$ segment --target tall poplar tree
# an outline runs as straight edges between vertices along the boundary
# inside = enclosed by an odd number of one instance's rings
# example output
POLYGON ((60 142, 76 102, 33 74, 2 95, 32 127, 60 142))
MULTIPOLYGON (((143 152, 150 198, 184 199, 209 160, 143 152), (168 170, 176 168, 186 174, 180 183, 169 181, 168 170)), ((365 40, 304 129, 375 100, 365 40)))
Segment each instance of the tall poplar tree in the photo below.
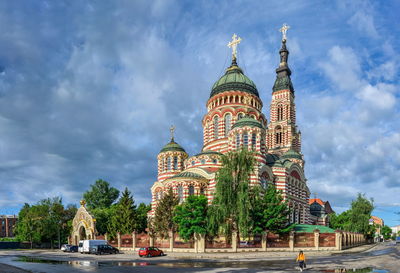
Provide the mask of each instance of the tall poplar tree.
POLYGON ((215 235, 220 232, 223 232, 227 238, 234 232, 239 232, 243 237, 249 234, 251 222, 250 215, 251 206, 249 198, 249 190, 250 176, 254 170, 255 164, 255 159, 253 153, 244 148, 238 151, 233 151, 221 156, 222 168, 216 173, 216 190, 212 205, 208 211, 208 215, 209 223, 208 227, 211 234, 215 235))
POLYGON ((169 232, 175 231, 175 225, 173 220, 175 207, 179 204, 179 199, 173 192, 171 188, 168 191, 160 200, 155 211, 154 219, 152 221, 152 225, 151 229, 161 238, 169 238, 169 232))

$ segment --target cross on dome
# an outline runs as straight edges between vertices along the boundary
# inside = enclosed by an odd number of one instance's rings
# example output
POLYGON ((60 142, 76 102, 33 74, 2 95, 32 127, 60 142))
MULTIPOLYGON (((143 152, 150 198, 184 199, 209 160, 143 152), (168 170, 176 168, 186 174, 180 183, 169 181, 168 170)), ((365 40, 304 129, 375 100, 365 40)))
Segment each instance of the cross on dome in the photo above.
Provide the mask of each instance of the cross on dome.
POLYGON ((171 137, 171 141, 174 141, 174 132, 176 128, 174 125, 171 125, 170 129, 171 137))
POLYGON ((232 59, 236 59, 237 53, 237 46, 241 41, 242 39, 235 34, 233 34, 232 39, 232 41, 231 41, 226 45, 230 48, 232 48, 232 59))
POLYGON ((287 30, 291 27, 285 23, 284 23, 282 27, 278 30, 282 33, 282 41, 286 41, 287 35, 286 37, 287 30))

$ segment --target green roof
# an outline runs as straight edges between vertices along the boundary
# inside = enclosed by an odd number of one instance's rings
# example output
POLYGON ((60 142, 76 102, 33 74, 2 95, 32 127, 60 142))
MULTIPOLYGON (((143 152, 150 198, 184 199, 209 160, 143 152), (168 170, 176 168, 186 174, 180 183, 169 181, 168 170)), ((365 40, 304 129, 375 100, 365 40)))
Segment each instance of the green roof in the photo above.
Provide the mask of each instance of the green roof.
POLYGON ((181 177, 186 178, 194 178, 205 179, 205 177, 199 174, 187 171, 188 172, 182 172, 172 177, 173 178, 177 178, 181 177))
POLYGON ((160 153, 170 151, 179 151, 184 152, 186 153, 184 149, 177 143, 172 139, 171 142, 170 142, 163 147, 160 152, 160 153))
POLYGON ((233 90, 246 92, 257 96, 259 98, 259 94, 256 86, 253 81, 248 78, 243 72, 241 68, 236 64, 236 60, 234 60, 229 68, 227 68, 226 72, 220 79, 216 81, 212 88, 211 95, 210 93, 210 98, 217 94, 221 93, 225 91, 229 91, 233 90))
POLYGON ((232 127, 232 129, 239 127, 250 126, 250 127, 254 127, 263 128, 262 124, 258 121, 253 118, 247 116, 237 121, 232 127))
POLYGON ((318 229, 320 233, 335 233, 335 230, 326 226, 316 225, 315 225, 298 224, 294 227, 294 231, 299 232, 310 232, 308 233, 314 232, 314 230, 318 229))
POLYGON ((292 149, 290 149, 281 156, 282 159, 291 159, 295 158, 296 159, 300 159, 301 161, 302 157, 301 154, 296 151, 292 149))

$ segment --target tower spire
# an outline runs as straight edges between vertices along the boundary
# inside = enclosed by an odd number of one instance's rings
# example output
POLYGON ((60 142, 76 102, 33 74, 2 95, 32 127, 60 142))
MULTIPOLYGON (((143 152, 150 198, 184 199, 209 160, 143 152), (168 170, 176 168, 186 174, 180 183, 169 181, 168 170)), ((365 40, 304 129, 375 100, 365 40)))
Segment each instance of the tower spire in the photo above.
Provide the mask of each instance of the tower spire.
POLYGON ((277 77, 273 87, 273 92, 281 90, 288 89, 292 92, 294 92, 293 86, 290 78, 291 74, 291 71, 288 65, 288 58, 289 52, 286 46, 287 36, 286 34, 288 29, 290 28, 287 24, 283 24, 282 28, 278 29, 282 34, 282 43, 281 48, 279 52, 280 56, 280 60, 279 67, 276 69, 277 77))

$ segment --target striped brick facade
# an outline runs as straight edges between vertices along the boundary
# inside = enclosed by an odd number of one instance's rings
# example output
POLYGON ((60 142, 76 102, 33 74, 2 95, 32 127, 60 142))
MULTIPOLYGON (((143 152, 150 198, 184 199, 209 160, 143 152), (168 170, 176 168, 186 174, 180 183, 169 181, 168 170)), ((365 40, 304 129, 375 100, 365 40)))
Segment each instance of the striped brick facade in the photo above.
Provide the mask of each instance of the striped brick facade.
MULTIPOLYGON (((148 215, 153 215, 158 201, 166 190, 171 187, 183 202, 191 194, 203 194, 212 202, 216 184, 215 175, 220 167, 220 155, 244 147, 255 152, 258 165, 250 178, 251 185, 259 185, 263 187, 273 184, 281 191, 291 210, 290 222, 305 224, 310 224, 309 201, 310 192, 307 186, 304 171, 304 161, 301 151, 301 134, 296 125, 296 115, 294 91, 289 88, 274 90, 270 107, 270 122, 268 123, 266 118, 262 111, 263 104, 257 92, 250 92, 242 87, 242 82, 236 86, 230 82, 225 87, 222 82, 218 87, 218 92, 213 91, 206 105, 207 111, 202 120, 204 145, 202 151, 198 154, 190 157, 183 151, 168 151, 162 150, 158 156, 158 179, 151 188, 152 196, 152 209, 148 215), (176 169, 169 169, 166 160, 174 156, 178 158, 178 165, 176 169)), ((237 78, 242 79, 241 70, 237 65, 236 58, 223 77, 228 77, 229 70, 239 70, 237 78)), ((246 83, 250 81, 246 79, 246 83)))

